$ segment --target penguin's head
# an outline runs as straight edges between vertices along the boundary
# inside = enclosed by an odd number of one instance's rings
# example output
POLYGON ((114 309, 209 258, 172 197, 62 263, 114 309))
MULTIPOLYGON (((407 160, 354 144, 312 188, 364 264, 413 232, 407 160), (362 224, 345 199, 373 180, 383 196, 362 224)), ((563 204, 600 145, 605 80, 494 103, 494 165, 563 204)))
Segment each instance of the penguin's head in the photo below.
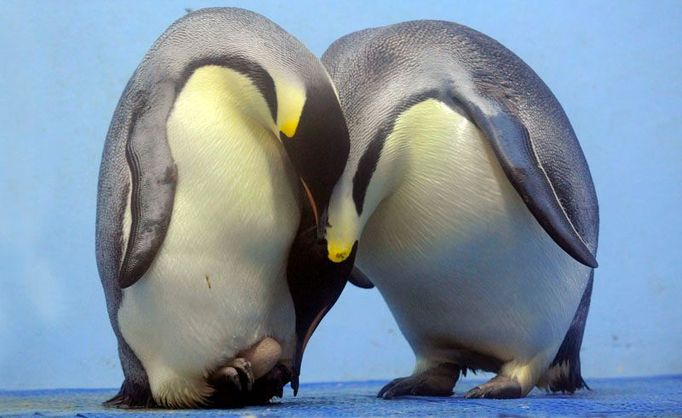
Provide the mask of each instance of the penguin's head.
MULTIPOLYGON (((376 93, 371 100, 364 99, 365 95, 355 91, 345 92, 344 110, 352 138, 351 147, 343 174, 335 186, 326 211, 327 217, 322 234, 327 244, 328 257, 332 262, 341 263, 352 257, 357 250, 359 240, 368 221, 382 200, 392 193, 401 180, 401 174, 409 162, 405 148, 413 133, 413 127, 405 123, 401 123, 401 114, 427 96, 420 93, 403 98, 393 96, 394 89, 381 90, 369 88, 376 93), (356 95, 361 95, 363 99, 358 99, 356 95)), ((399 94, 411 94, 412 89, 408 86, 399 90, 399 94)))
POLYGON ((326 75, 306 84, 305 90, 295 93, 290 90, 281 94, 289 94, 288 98, 278 99, 279 110, 277 119, 280 139, 300 178, 304 190, 314 215, 319 235, 326 224, 326 212, 334 186, 342 174, 349 152, 349 134, 339 101, 329 79, 326 75), (282 108, 283 103, 287 104, 289 108, 282 108), (301 111, 290 111, 298 107, 301 111))
POLYGON ((359 239, 368 220, 380 202, 392 188, 397 179, 391 173, 404 163, 400 158, 400 154, 390 147, 384 147, 387 130, 383 129, 374 130, 374 134, 366 134, 373 129, 361 129, 364 133, 356 136, 345 168, 341 177, 335 186, 326 211, 327 217, 322 234, 327 244, 328 259, 336 263, 341 263, 350 258, 356 252, 359 239))

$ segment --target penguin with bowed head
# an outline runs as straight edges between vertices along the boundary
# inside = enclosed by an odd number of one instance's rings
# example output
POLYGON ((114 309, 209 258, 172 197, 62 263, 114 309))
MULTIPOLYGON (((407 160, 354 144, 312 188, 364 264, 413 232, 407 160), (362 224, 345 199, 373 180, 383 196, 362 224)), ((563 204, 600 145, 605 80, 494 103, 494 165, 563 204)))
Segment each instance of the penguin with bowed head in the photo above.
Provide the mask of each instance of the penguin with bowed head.
POLYGON ((217 407, 264 403, 274 396, 282 396, 282 387, 291 380, 296 393, 303 349, 316 326, 340 294, 352 264, 335 265, 327 259, 326 248, 316 247, 321 208, 327 207, 333 186, 343 171, 349 148, 348 134, 336 93, 322 64, 301 43, 268 19, 243 9, 214 8, 193 12, 173 23, 152 46, 126 86, 113 117, 104 147, 98 190, 96 245, 97 262, 125 379, 118 394, 106 404, 121 407, 217 407))
POLYGON ((413 21, 351 33, 333 43, 322 58, 337 88, 352 142, 346 167, 330 198, 326 236, 329 258, 337 263, 353 258, 357 247, 355 283, 367 287, 376 284, 417 358, 412 376, 392 380, 377 395, 386 399, 407 395, 449 396, 460 375, 472 369, 494 372, 497 376, 464 394, 469 398, 516 398, 525 396, 535 386, 569 393, 586 386, 581 376, 579 352, 590 302, 598 234, 598 203, 588 166, 570 123, 554 95, 530 67, 498 42, 465 26, 443 21, 413 21))

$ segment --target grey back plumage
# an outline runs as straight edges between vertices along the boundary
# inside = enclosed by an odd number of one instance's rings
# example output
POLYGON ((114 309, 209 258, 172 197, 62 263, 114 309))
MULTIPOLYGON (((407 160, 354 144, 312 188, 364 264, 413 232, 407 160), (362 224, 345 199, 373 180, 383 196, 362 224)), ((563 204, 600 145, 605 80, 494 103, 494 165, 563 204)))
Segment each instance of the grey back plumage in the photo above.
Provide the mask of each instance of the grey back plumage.
POLYGON ((427 97, 436 98, 467 114, 492 142, 505 172, 538 220, 560 245, 583 263, 594 266, 598 235, 598 204, 589 169, 575 134, 561 106, 549 89, 529 66, 498 42, 470 28, 450 22, 436 21, 414 21, 356 32, 341 38, 332 44, 322 58, 338 90, 352 140, 350 161, 363 171, 363 159, 371 148, 382 148, 377 143, 388 134, 396 117, 410 106, 427 97), (549 199, 544 200, 532 195, 540 192, 549 199))

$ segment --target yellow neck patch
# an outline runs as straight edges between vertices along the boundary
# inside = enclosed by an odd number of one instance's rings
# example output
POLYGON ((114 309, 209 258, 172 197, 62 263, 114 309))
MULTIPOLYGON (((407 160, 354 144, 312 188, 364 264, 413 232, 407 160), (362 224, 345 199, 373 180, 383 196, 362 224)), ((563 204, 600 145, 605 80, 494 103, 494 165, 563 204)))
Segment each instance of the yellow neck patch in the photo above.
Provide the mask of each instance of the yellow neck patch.
POLYGON ((278 110, 277 119, 277 125, 279 130, 289 138, 294 137, 299 124, 306 98, 305 87, 296 83, 279 79, 275 79, 275 84, 277 99, 277 106, 278 110))

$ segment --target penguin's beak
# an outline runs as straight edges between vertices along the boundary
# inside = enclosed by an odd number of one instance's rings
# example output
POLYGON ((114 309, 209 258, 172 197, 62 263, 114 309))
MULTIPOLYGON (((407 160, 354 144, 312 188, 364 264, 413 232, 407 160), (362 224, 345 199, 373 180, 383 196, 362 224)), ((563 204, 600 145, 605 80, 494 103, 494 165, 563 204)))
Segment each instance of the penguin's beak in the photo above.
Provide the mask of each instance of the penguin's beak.
POLYGON ((341 263, 347 260, 351 255, 357 246, 363 226, 363 223, 358 214, 353 200, 344 198, 347 194, 344 187, 340 186, 332 197, 328 206, 325 212, 325 225, 321 232, 327 247, 327 258, 334 263, 341 263))
POLYGON ((354 248, 358 241, 353 242, 333 241, 333 240, 327 242, 328 259, 335 263, 340 263, 348 259, 354 248))
POLYGON ((338 226, 332 227, 325 225, 325 227, 322 231, 322 235, 326 243, 328 259, 334 263, 341 263, 347 260, 357 247, 358 242, 357 237, 353 228, 340 230, 338 226))

